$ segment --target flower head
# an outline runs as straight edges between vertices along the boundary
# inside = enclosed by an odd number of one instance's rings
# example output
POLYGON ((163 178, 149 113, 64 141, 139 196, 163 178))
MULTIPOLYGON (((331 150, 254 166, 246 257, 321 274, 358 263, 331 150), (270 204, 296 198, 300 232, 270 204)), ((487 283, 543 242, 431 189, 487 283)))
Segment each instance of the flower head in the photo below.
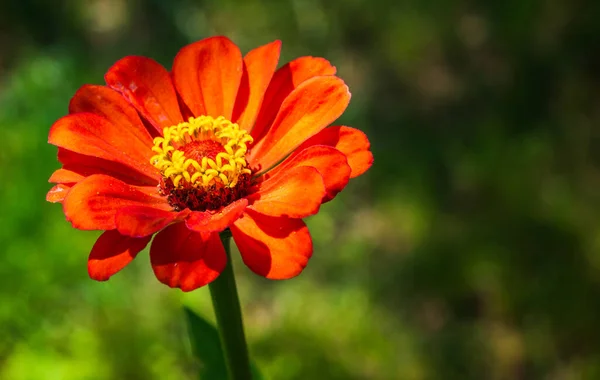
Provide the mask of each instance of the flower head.
POLYGON ((351 127, 329 125, 343 113, 350 100, 348 88, 335 74, 335 68, 322 58, 300 57, 276 70, 280 52, 279 40, 257 48, 242 56, 237 46, 225 37, 213 37, 185 46, 175 57, 171 73, 150 58, 130 56, 120 60, 105 74, 106 86, 84 85, 71 100, 68 115, 56 121, 49 132, 49 143, 58 146, 58 158, 63 166, 52 174, 50 182, 57 184, 47 194, 47 201, 62 203, 67 220, 77 229, 105 231, 93 246, 88 262, 88 272, 93 279, 106 280, 125 266, 153 239, 150 250, 151 264, 158 279, 167 285, 189 291, 209 283, 225 268, 227 258, 218 234, 229 228, 246 265, 257 274, 273 279, 284 279, 296 276, 303 270, 312 254, 312 241, 302 218, 315 214, 322 203, 330 200, 345 187, 349 180, 365 172, 372 164, 369 142, 363 133, 351 127))

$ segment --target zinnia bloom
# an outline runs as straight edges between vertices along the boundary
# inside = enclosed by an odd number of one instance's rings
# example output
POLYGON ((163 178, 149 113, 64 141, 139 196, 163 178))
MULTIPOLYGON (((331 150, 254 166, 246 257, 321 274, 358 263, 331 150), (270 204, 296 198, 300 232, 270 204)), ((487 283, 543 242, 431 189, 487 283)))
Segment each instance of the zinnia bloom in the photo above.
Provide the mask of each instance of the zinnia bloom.
POLYGON ((315 214, 322 203, 330 200, 345 187, 349 180, 365 172, 373 161, 367 137, 357 129, 344 126, 328 126, 345 111, 350 99, 349 90, 329 62, 322 58, 301 57, 277 69, 281 42, 276 41, 253 50, 243 57, 235 44, 225 37, 213 37, 186 46, 176 55, 171 72, 150 58, 129 56, 116 62, 105 75, 106 86, 85 85, 76 92, 69 105, 69 114, 53 124, 49 133, 49 143, 58 147, 58 159, 63 167, 54 172, 49 181, 56 184, 47 195, 47 201, 62 203, 65 217, 76 229, 105 231, 92 248, 88 262, 90 278, 103 281, 122 269, 155 237, 150 248, 151 265, 158 280, 170 286, 189 291, 212 282, 225 267, 227 258, 218 233, 229 228, 245 264, 257 274, 272 279, 286 279, 298 275, 306 265, 313 251, 311 237, 302 218, 315 214))

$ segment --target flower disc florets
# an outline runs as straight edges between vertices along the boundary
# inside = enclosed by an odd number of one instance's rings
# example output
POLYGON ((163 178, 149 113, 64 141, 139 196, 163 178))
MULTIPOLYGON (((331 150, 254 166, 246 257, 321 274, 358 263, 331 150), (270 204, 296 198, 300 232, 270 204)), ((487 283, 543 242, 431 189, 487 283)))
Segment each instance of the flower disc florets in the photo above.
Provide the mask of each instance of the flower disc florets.
POLYGON ((155 137, 153 151, 157 154, 151 158, 151 162, 163 175, 160 187, 161 192, 168 197, 169 202, 177 211, 186 208, 198 211, 215 210, 246 195, 250 185, 251 173, 246 160, 248 145, 254 140, 245 130, 221 116, 215 119, 209 116, 202 116, 197 118, 191 117, 188 121, 163 129, 163 137, 155 137))

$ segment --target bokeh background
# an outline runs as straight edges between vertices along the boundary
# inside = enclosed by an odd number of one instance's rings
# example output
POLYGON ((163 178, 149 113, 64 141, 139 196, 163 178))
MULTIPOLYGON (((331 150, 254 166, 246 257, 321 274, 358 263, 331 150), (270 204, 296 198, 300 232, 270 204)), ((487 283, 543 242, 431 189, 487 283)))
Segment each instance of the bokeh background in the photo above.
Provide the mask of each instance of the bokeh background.
POLYGON ((579 0, 435 1, 405 0, 294 0, 290 1, 174 0, 5 0, 0 3, 0 378, 9 380, 150 379, 196 379, 197 364, 191 352, 181 305, 188 305, 214 321, 207 288, 188 294, 164 287, 154 279, 146 253, 105 284, 87 278, 86 259, 97 233, 73 231, 57 205, 44 202, 48 177, 58 166, 55 148, 46 144, 49 125, 66 113, 69 99, 83 83, 103 84, 103 73, 123 55, 148 55, 169 67, 176 52, 185 44, 217 33, 229 36, 245 51, 278 38, 283 41, 282 63, 301 55, 323 56, 335 64, 354 94, 349 109, 339 122, 364 129, 371 139, 376 165, 308 221, 315 240, 315 253, 303 275, 291 281, 273 282, 254 276, 236 256, 235 264, 252 356, 269 379, 600 379, 600 2, 579 0))

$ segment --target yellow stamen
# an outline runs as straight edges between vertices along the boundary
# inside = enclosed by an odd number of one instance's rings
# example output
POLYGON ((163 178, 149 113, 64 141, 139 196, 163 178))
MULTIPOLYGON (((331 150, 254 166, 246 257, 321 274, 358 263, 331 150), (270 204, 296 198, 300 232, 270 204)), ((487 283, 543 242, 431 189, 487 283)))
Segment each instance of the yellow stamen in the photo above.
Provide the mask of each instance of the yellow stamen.
POLYGON ((239 176, 243 174, 250 174, 251 170, 247 166, 245 155, 248 149, 247 144, 252 143, 253 139, 245 130, 221 116, 215 119, 209 116, 201 116, 197 118, 191 117, 188 121, 163 129, 163 137, 155 137, 152 151, 156 153, 150 161, 165 177, 171 179, 174 188, 181 188, 187 185, 194 187, 205 187, 219 182, 224 186, 232 188, 237 184, 239 176), (186 157, 185 146, 193 142, 202 142, 205 141, 212 141, 220 144, 223 150, 209 157, 203 156, 194 158, 186 157))

